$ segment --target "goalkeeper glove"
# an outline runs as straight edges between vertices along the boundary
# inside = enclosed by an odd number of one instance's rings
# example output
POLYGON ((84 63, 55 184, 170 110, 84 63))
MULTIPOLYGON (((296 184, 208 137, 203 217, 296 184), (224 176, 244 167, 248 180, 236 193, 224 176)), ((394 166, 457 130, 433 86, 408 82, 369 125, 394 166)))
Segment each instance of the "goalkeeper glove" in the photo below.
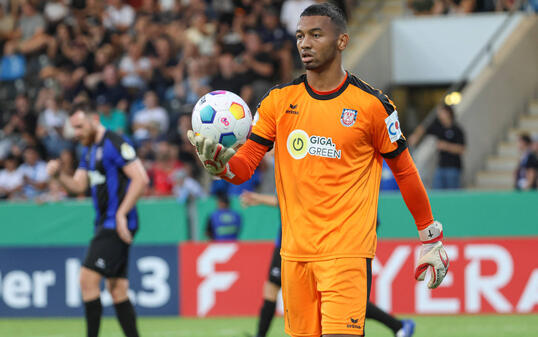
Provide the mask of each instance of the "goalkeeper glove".
POLYGON ((420 253, 415 274, 415 279, 419 281, 423 281, 427 271, 429 268, 431 272, 431 277, 427 287, 432 289, 437 288, 442 282, 447 273, 449 265, 449 261, 448 256, 440 240, 443 238, 442 225, 435 220, 434 223, 419 232, 420 239, 423 243, 420 253))
POLYGON ((229 169, 228 162, 235 153, 234 149, 225 147, 222 145, 214 141, 199 134, 196 134, 190 129, 187 134, 189 140, 192 145, 195 146, 198 156, 206 170, 212 175, 217 176, 231 175, 229 178, 234 178, 229 169))

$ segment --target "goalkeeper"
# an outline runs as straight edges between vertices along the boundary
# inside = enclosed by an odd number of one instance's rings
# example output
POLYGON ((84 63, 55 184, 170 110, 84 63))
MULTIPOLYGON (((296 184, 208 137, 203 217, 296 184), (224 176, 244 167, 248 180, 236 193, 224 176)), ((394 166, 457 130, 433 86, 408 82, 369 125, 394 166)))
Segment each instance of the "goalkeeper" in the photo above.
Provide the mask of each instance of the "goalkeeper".
POLYGON ((407 143, 400 129, 396 108, 388 97, 342 68, 342 54, 349 40, 344 16, 338 8, 328 3, 310 5, 301 14, 296 33, 297 48, 307 72, 290 83, 276 86, 267 93, 258 106, 256 120, 248 140, 237 152, 191 131, 187 134, 208 172, 237 185, 249 179, 267 151, 275 146, 275 178, 282 222, 282 285, 286 333, 292 336, 363 336, 365 315, 371 284, 371 262, 377 245, 376 226, 379 190, 383 157, 392 171, 406 204, 414 219, 422 245, 415 275, 416 280, 423 280, 428 269, 432 276, 427 286, 434 289, 440 285, 448 270, 448 258, 441 242, 443 235, 442 225, 434 220, 426 191, 407 148, 407 143))

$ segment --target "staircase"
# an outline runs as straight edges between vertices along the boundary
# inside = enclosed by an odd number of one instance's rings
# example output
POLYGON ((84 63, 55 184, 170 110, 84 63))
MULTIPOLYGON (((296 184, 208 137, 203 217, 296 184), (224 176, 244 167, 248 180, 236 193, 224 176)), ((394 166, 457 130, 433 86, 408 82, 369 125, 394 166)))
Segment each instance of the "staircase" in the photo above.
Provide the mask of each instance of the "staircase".
POLYGON ((514 185, 514 171, 517 167, 520 158, 520 154, 518 148, 518 138, 520 134, 526 132, 530 134, 533 139, 538 136, 538 99, 532 101, 529 105, 527 113, 520 116, 515 127, 509 129, 507 134, 506 141, 500 142, 497 147, 496 154, 488 157, 485 167, 483 171, 478 172, 476 179, 476 189, 513 189, 514 185))
POLYGON ((357 38, 360 39, 367 35, 372 28, 385 22, 395 17, 404 15, 406 12, 405 2, 401 0, 362 0, 359 6, 354 9, 352 15, 352 19, 350 22, 350 32, 359 34, 360 35, 353 34, 353 39, 357 38))

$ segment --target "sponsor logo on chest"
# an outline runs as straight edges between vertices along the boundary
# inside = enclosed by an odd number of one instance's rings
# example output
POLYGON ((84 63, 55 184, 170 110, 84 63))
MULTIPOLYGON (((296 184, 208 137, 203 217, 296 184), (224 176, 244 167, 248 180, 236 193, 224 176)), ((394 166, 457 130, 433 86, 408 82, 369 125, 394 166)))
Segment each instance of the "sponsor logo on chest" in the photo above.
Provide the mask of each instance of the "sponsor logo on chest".
POLYGON ((335 159, 341 159, 341 151, 334 142, 331 137, 329 137, 314 135, 309 136, 304 130, 296 129, 290 133, 287 139, 287 149, 292 158, 299 160, 309 155, 314 156, 335 159))

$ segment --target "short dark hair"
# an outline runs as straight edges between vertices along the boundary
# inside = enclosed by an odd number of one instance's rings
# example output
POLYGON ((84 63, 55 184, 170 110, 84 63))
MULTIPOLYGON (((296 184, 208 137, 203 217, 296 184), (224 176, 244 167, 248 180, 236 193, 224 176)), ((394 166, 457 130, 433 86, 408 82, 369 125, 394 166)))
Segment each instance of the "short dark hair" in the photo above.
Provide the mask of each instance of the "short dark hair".
POLYGON ((527 133, 523 133, 519 135, 520 140, 526 144, 529 145, 532 143, 532 140, 529 134, 527 133))
POLYGON ((94 112, 90 105, 85 102, 78 102, 80 103, 75 103, 73 104, 69 113, 69 116, 73 116, 77 111, 82 111, 86 114, 94 113, 94 112))
POLYGON ((332 23, 336 25, 340 33, 345 33, 347 30, 347 24, 344 12, 337 6, 331 3, 325 2, 326 3, 313 4, 308 7, 301 13, 300 17, 307 16, 324 16, 329 17, 332 23))
POLYGON ((216 194, 217 200, 221 202, 227 206, 227 208, 230 204, 230 201, 228 195, 224 192, 220 192, 216 194))

